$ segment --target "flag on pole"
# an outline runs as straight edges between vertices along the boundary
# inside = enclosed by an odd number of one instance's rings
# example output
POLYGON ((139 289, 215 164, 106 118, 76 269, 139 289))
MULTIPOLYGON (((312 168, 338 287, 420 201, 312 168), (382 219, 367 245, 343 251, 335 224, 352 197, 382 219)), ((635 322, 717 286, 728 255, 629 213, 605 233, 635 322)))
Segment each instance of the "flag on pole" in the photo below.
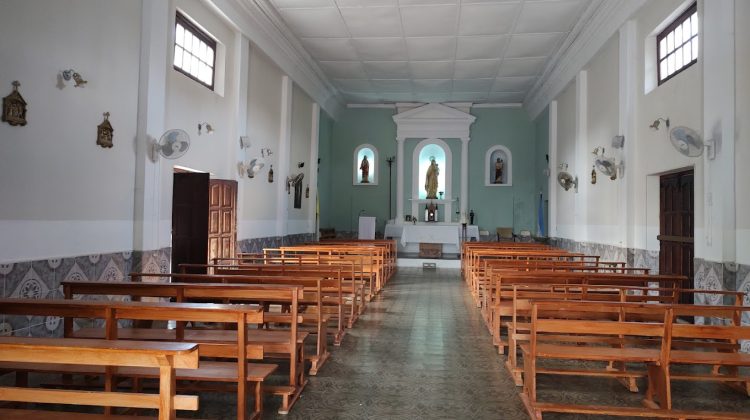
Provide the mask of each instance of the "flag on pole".
POLYGON ((538 225, 537 236, 541 237, 545 236, 544 213, 543 200, 543 195, 540 190, 539 196, 538 217, 538 225))

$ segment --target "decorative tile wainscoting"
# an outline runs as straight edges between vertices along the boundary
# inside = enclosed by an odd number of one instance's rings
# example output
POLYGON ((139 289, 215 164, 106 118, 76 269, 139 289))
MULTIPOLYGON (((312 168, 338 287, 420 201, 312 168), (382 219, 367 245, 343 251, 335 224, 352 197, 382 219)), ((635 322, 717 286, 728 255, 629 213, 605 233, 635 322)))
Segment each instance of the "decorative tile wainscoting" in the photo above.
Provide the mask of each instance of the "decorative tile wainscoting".
POLYGON ((576 252, 591 255, 599 255, 602 261, 609 261, 626 262, 629 267, 642 267, 649 268, 653 274, 657 274, 659 270, 659 252, 633 248, 623 248, 618 246, 605 244, 586 242, 580 242, 565 238, 551 238, 549 244, 572 252, 576 252))
POLYGON ((306 233, 302 234, 287 235, 283 237, 279 236, 239 240, 237 245, 239 252, 248 253, 262 253, 264 248, 277 248, 283 246, 292 246, 300 243, 313 242, 317 239, 315 233, 306 233))
MULTIPOLYGON (((66 281, 90 281, 115 282, 127 279, 127 274, 134 271, 151 272, 170 272, 171 248, 152 251, 131 251, 74 257, 59 258, 4 264, 0 265, 0 289, 3 298, 52 299, 63 297, 61 282, 66 281)), ((57 317, 0 316, 0 335, 37 336, 60 336, 62 332, 62 324, 57 317)))

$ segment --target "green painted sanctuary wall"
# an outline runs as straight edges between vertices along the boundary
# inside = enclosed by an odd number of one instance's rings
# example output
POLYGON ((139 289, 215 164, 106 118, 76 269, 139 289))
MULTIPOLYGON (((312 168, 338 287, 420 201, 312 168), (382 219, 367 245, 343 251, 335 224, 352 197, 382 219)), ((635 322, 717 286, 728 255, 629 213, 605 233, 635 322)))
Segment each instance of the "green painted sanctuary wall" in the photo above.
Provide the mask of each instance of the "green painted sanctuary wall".
POLYGON ((475 224, 479 225, 480 230, 488 230, 493 236, 497 227, 513 227, 514 232, 526 229, 535 232, 536 210, 535 192, 537 184, 535 166, 535 129, 525 110, 518 108, 474 108, 470 113, 477 118, 471 129, 471 140, 469 144, 469 208, 475 211, 475 224), (507 147, 512 155, 512 186, 485 186, 485 165, 490 165, 485 159, 488 149, 498 144, 507 147))
MULTIPOLYGON (((326 165, 330 171, 330 182, 331 188, 329 210, 329 217, 321 216, 321 227, 333 227, 338 231, 356 231, 358 227, 358 217, 361 210, 365 210, 364 215, 375 216, 377 220, 376 231, 383 232, 388 216, 388 167, 385 158, 396 155, 396 128, 392 118, 396 110, 391 109, 363 109, 346 109, 333 124, 330 158, 325 161, 321 160, 321 172, 326 165), (353 185, 354 155, 355 147, 368 142, 378 150, 377 172, 378 170, 378 185, 353 185)), ((393 217, 395 217, 396 165, 392 168, 393 179, 393 217)), ((321 204, 321 214, 325 207, 321 204)))
MULTIPOLYGON (((541 121, 531 122, 523 108, 484 108, 471 110, 477 120, 472 126, 469 147, 469 209, 473 209, 476 215, 475 223, 494 235, 496 227, 512 226, 516 232, 525 229, 536 232, 538 193, 541 186, 546 197, 546 180, 536 179, 542 176, 538 160, 544 161, 545 151, 537 150, 537 143, 542 142, 546 151, 546 134, 538 139, 537 130, 543 130, 541 121), (485 156, 488 149, 497 144, 503 145, 511 151, 513 159, 513 185, 509 187, 484 186, 485 156)), ((319 183, 321 202, 321 227, 333 227, 339 231, 356 231, 359 212, 365 209, 365 215, 377 216, 377 230, 382 232, 388 217, 388 169, 385 159, 396 154, 396 126, 392 119, 395 109, 356 108, 345 110, 337 121, 321 118, 320 154, 321 160, 319 183), (352 185, 354 148, 368 142, 378 149, 379 156, 377 168, 380 173, 378 186, 352 185), (329 144, 326 138, 326 123, 333 124, 329 144)), ((411 214, 412 172, 413 152, 421 139, 407 139, 404 148, 404 214, 411 214)), ((460 178, 461 144, 458 139, 442 139, 449 145, 452 155, 452 197, 460 197, 460 178)), ((396 216, 396 164, 393 165, 393 201, 392 217, 396 216)), ((454 212, 450 220, 458 221, 454 212)), ((457 202, 454 211, 459 207, 457 202)))
POLYGON ((320 214, 319 227, 331 227, 331 199, 332 195, 331 184, 331 167, 332 163, 331 156, 332 135, 334 120, 321 109, 319 123, 319 156, 320 164, 318 168, 318 194, 320 205, 319 210, 320 214))

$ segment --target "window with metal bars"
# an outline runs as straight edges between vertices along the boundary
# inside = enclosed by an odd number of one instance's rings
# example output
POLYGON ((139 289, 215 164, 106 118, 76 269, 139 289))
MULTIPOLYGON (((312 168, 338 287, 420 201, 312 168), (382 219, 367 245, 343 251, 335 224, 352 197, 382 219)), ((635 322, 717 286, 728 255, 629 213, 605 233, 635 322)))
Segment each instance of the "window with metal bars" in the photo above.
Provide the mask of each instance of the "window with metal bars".
POLYGON ((216 41, 190 21, 185 16, 178 12, 176 15, 175 30, 174 60, 173 65, 176 70, 212 90, 214 89, 214 73, 216 54, 216 41))
POLYGON ((699 45, 699 26, 696 2, 658 34, 656 40, 657 44, 658 64, 657 68, 659 86, 693 64, 697 62, 699 45))

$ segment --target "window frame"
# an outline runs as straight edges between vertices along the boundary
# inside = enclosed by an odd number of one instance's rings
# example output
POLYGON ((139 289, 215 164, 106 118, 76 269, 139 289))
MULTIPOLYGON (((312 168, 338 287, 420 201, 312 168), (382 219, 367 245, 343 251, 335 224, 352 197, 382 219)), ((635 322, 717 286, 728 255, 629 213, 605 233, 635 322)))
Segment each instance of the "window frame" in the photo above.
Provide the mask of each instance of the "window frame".
MULTIPOLYGON (((189 18, 177 10, 175 18, 175 33, 176 35, 177 25, 182 25, 184 29, 206 44, 207 46, 213 50, 213 61, 211 64, 211 82, 209 85, 192 74, 174 64, 174 52, 177 46, 177 40, 175 34, 173 45, 173 55, 172 57, 173 69, 193 80, 212 91, 215 91, 217 50, 218 44, 216 40, 211 37, 194 23, 189 18)), ((193 56, 192 50, 188 52, 193 56)))
MULTIPOLYGON (((677 49, 691 43, 692 39, 700 37, 700 30, 686 42, 675 48, 662 58, 661 51, 660 42, 664 39, 678 27, 690 19, 693 14, 697 12, 697 2, 695 2, 676 18, 656 36, 656 58, 657 80, 657 86, 660 86, 696 63, 699 60, 697 56, 689 62, 684 64, 677 70, 663 79, 661 72, 661 63, 668 59, 669 55, 675 54, 677 49)), ((697 21, 700 23, 700 19, 697 21)))

